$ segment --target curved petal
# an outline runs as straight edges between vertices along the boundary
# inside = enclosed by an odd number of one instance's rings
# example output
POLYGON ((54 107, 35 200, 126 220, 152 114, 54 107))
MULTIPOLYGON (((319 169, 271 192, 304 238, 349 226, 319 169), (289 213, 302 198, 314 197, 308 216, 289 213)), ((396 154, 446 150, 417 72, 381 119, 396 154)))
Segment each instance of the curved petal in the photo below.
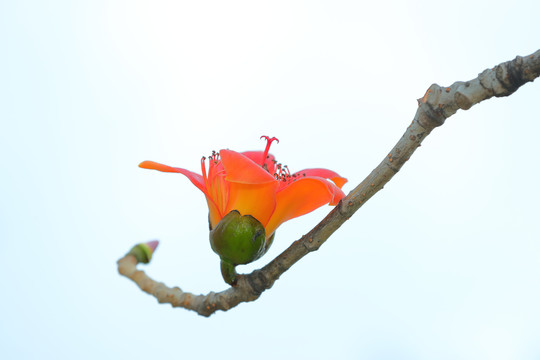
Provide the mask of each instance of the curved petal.
MULTIPOLYGON (((262 162, 262 157, 265 153, 262 151, 249 151, 245 152, 240 153, 247 157, 257 164, 261 164, 262 162)), ((275 158, 272 154, 268 154, 266 159, 265 162, 266 167, 272 176, 275 172, 275 168, 276 162, 275 158)))
POLYGON ((220 213, 219 209, 218 208, 213 200, 207 196, 206 197, 206 198, 209 210, 209 218, 210 228, 213 229, 219 222, 223 217, 224 215, 220 213))
POLYGON ((276 182, 273 176, 267 172, 264 168, 256 163, 248 157, 240 153, 230 150, 220 150, 221 161, 226 172, 226 180, 230 182, 249 184, 260 184, 276 182))
POLYGON ((266 227, 267 236, 269 236, 276 230, 279 225, 288 220, 308 213, 326 204, 336 205, 345 195, 341 189, 331 182, 323 178, 317 177, 303 177, 299 179, 291 182, 276 194, 276 207, 266 227))
POLYGON ((184 175, 198 188, 204 193, 208 195, 204 180, 202 176, 185 169, 180 168, 172 167, 166 165, 151 161, 144 161, 139 164, 140 168, 157 170, 162 172, 179 173, 184 175))
POLYGON ((204 179, 201 175, 192 172, 185 169, 180 168, 172 167, 166 165, 151 161, 145 161, 141 163, 140 162, 139 167, 146 169, 151 169, 160 171, 165 172, 176 173, 180 173, 184 175, 200 190, 204 193, 206 198, 209 209, 209 220, 212 228, 216 226, 219 221, 223 216, 223 215, 220 211, 218 206, 212 196, 208 191, 205 184, 204 179))
POLYGON ((297 172, 292 175, 294 177, 319 177, 331 180, 340 188, 348 181, 347 179, 342 177, 337 173, 331 170, 322 168, 313 168, 309 169, 305 169, 297 172))
POLYGON ((238 210, 241 215, 251 215, 256 219, 265 227, 274 211, 276 204, 276 191, 279 184, 275 181, 271 182, 260 184, 248 184, 233 182, 230 183, 229 202, 226 209, 223 214, 224 216, 233 210, 238 210))

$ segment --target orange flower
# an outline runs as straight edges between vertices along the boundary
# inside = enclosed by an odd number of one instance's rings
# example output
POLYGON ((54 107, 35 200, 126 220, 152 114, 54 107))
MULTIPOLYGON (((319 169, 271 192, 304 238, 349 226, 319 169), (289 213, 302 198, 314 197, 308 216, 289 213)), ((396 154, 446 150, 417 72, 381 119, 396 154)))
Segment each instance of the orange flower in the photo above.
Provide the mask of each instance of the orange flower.
POLYGON ((240 153, 230 150, 222 150, 218 153, 214 152, 209 158, 208 170, 206 166, 206 157, 201 159, 202 176, 185 169, 168 166, 150 161, 145 161, 138 165, 142 168, 183 174, 205 195, 209 209, 209 219, 211 229, 215 228, 221 219, 233 210, 237 210, 242 215, 251 215, 265 227, 267 242, 281 223, 308 213, 326 204, 335 205, 345 196, 341 187, 348 181, 331 170, 317 168, 304 170, 290 174, 286 166, 277 163, 273 155, 268 154, 271 143, 278 139, 264 136, 267 142, 265 151, 252 151, 240 153))

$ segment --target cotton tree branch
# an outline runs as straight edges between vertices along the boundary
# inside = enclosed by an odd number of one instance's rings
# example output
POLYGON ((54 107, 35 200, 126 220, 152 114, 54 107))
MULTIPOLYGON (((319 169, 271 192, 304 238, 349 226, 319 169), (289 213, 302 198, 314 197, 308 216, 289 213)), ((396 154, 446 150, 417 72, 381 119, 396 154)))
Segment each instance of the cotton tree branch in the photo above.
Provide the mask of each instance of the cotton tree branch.
POLYGON ((118 269, 120 273, 134 281, 141 289, 157 298, 158 302, 195 311, 200 315, 209 316, 218 310, 227 310, 241 303, 256 300, 264 290, 271 288, 278 278, 294 264, 310 252, 315 251, 347 220, 366 202, 383 187, 402 167, 433 129, 444 124, 445 120, 460 109, 467 110, 476 104, 493 97, 509 96, 525 83, 530 82, 540 76, 540 50, 528 56, 522 57, 518 56, 514 60, 502 63, 491 69, 484 70, 478 77, 466 82, 456 82, 447 88, 432 84, 424 96, 418 100, 418 109, 411 123, 399 141, 375 169, 330 212, 318 225, 264 267, 249 274, 239 276, 237 285, 219 293, 210 292, 206 295, 196 295, 183 291, 177 287, 171 288, 148 277, 143 271, 137 270, 137 261, 133 255, 127 255, 118 261, 118 269))

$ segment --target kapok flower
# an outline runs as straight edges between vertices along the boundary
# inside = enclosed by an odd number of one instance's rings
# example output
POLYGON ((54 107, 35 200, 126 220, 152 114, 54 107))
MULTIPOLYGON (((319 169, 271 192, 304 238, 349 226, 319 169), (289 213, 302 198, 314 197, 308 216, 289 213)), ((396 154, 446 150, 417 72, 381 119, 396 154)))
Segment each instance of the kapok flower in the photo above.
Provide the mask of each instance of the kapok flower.
POLYGON ((212 248, 222 257, 222 273, 223 271, 223 259, 234 265, 250 263, 264 254, 271 244, 276 229, 287 220, 306 214, 326 204, 336 205, 345 195, 340 188, 348 181, 331 170, 317 168, 307 169, 291 174, 287 167, 277 163, 273 155, 269 154, 270 145, 276 138, 263 137, 268 142, 264 151, 250 151, 240 153, 226 149, 211 153, 207 170, 205 156, 201 161, 202 175, 184 169, 169 166, 150 161, 145 161, 138 165, 142 168, 183 174, 204 194, 208 203, 210 228, 214 232, 223 219, 220 232, 230 237, 232 233, 244 232, 249 239, 240 244, 230 239, 221 237, 218 241, 211 236, 212 248), (248 225, 238 223, 239 216, 249 216, 255 219, 260 229, 245 233, 248 225), (225 223, 234 225, 225 230, 225 223), (263 240, 260 245, 255 239, 255 238, 263 240), (228 251, 223 251, 223 246, 228 247, 228 251))

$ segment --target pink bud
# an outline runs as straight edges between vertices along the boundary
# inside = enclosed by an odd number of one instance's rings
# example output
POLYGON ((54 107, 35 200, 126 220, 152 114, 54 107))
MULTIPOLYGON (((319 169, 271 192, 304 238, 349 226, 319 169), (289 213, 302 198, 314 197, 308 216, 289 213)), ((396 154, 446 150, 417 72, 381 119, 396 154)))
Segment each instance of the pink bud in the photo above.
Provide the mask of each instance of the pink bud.
POLYGON ((152 250, 152 253, 155 252, 155 251, 159 244, 159 241, 157 240, 152 240, 154 241, 150 241, 145 244, 152 250))

